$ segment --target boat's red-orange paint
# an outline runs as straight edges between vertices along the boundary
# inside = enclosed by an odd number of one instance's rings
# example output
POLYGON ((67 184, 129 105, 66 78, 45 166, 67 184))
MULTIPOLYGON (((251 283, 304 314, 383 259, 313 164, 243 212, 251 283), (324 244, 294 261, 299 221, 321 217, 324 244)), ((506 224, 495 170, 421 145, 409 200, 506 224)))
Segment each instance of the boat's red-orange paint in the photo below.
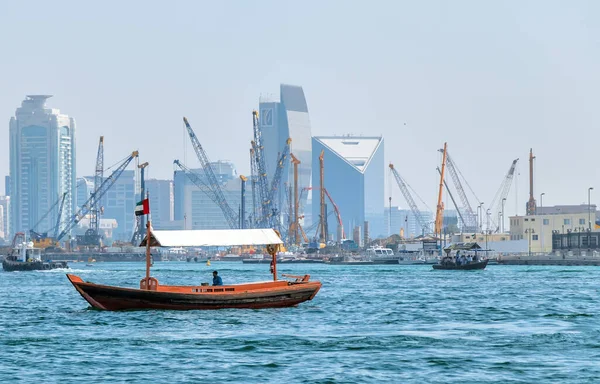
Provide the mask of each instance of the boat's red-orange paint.
MULTIPOLYGON (((110 286, 85 282, 78 276, 67 274, 69 280, 86 301, 94 308, 106 310, 147 309, 173 309, 180 310, 234 308, 269 308, 294 306, 305 301, 313 299, 321 287, 321 282, 309 282, 309 275, 298 277, 293 281, 283 280, 232 285, 216 286, 173 286, 161 285, 153 281, 151 289, 139 289, 110 286)), ((141 286, 146 283, 143 278, 141 286)))

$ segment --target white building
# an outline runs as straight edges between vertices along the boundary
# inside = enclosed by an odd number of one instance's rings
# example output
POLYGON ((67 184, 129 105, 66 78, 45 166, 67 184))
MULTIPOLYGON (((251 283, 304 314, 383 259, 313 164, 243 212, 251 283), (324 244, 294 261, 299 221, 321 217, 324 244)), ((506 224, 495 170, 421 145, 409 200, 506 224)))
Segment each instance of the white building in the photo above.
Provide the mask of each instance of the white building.
POLYGON ((3 239, 7 241, 12 240, 12 235, 10 227, 10 196, 0 196, 0 206, 2 209, 2 214, 1 216, 3 225, 2 229, 3 235, 3 239))
MULTIPOLYGON (((45 104, 50 95, 28 95, 9 122, 10 144, 11 217, 11 232, 27 231, 47 213, 56 200, 67 192, 67 196, 63 211, 64 217, 71 217, 75 209, 76 180, 75 147, 75 120, 66 115, 61 114, 59 110, 47 108, 45 104)), ((48 230, 54 226, 57 218, 58 209, 54 209, 37 227, 42 231, 48 230)))

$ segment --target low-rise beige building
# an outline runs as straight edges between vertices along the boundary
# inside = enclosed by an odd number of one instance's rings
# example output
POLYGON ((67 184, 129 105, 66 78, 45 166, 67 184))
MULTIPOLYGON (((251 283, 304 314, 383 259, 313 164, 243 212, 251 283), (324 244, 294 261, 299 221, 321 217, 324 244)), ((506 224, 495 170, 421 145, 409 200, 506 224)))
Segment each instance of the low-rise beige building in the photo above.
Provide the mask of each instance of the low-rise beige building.
POLYGON ((537 211, 542 213, 551 212, 547 214, 539 214, 527 216, 510 216, 510 229, 509 234, 511 240, 520 240, 524 239, 528 241, 530 252, 535 253, 548 253, 552 252, 552 236, 553 232, 558 233, 583 232, 590 228, 594 231, 596 218, 596 205, 583 205, 579 206, 559 206, 540 209, 537 211))

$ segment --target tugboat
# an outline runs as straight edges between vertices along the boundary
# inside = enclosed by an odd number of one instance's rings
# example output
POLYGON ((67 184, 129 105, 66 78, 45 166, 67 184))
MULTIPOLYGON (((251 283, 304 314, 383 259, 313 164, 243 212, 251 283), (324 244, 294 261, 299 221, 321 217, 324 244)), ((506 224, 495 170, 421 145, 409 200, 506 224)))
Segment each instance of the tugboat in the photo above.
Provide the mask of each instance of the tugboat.
POLYGON ((12 244, 10 253, 6 256, 2 262, 3 269, 6 271, 22 271, 45 270, 64 268, 68 268, 67 262, 61 261, 63 262, 42 261, 41 253, 42 249, 34 247, 33 241, 27 241, 24 233, 20 232, 15 234, 12 244))

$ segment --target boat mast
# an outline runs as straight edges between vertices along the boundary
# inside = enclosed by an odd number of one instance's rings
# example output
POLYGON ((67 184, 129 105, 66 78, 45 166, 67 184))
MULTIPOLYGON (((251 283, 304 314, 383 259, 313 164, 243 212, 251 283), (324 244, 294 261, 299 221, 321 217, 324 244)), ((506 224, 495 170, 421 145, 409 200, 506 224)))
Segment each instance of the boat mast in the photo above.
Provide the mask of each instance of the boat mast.
MULTIPOLYGON (((151 220, 150 213, 148 213, 148 219, 146 223, 146 265, 146 288, 150 291, 150 277, 151 257, 150 249, 151 237, 151 220)), ((149 192, 146 192, 146 199, 149 199, 149 192)))

